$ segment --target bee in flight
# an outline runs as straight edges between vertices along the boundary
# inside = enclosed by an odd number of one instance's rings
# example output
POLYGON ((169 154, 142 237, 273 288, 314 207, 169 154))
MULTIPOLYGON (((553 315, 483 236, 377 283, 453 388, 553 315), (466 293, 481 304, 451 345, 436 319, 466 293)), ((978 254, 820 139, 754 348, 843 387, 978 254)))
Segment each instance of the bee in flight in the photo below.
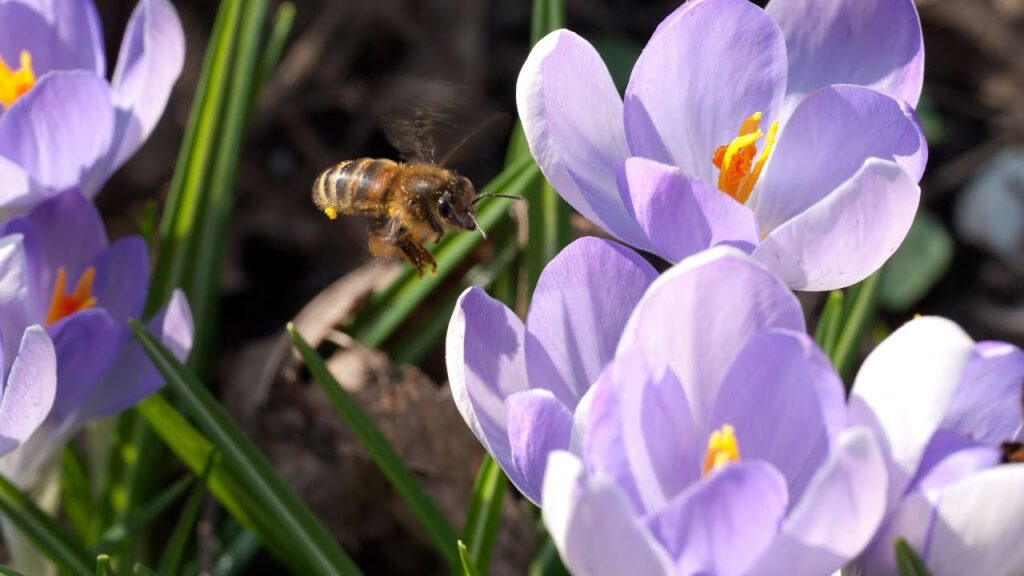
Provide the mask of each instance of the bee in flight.
MULTIPOLYGON (((323 171, 313 183, 312 198, 316 207, 333 220, 339 215, 367 215, 376 219, 369 232, 369 249, 375 256, 382 257, 400 254, 415 268, 421 277, 426 266, 436 275, 437 263, 423 243, 432 237, 438 243, 447 229, 478 230, 486 237, 476 220, 475 207, 477 202, 486 197, 519 197, 496 194, 477 195, 474 186, 468 178, 429 159, 434 148, 431 144, 427 153, 417 153, 414 162, 402 163, 387 159, 363 158, 341 162, 323 171)), ((479 130, 474 130, 461 141, 456 148, 460 147, 479 130)))

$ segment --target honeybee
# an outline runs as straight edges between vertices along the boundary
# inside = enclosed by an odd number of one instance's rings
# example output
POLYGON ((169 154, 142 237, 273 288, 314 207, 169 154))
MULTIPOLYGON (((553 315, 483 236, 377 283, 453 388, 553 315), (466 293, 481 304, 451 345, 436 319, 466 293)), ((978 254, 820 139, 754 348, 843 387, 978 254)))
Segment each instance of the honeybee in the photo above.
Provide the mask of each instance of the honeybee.
POLYGON ((1024 445, 1020 442, 1005 442, 1001 444, 1002 457, 1001 462, 1004 463, 1024 463, 1024 445))
MULTIPOLYGON (((475 204, 486 197, 519 197, 499 194, 477 194, 471 181, 454 170, 442 167, 454 152, 480 131, 485 122, 467 135, 439 162, 433 162, 434 143, 424 134, 414 135, 422 141, 410 145, 398 143, 395 147, 416 148, 412 161, 405 163, 379 158, 365 158, 343 161, 323 171, 312 184, 312 201, 332 221, 340 215, 365 215, 377 218, 369 232, 369 249, 375 256, 384 257, 399 254, 415 267, 420 277, 427 266, 436 274, 438 264, 423 244, 432 237, 438 243, 448 229, 478 231, 486 238, 476 219, 475 204)), ((402 138, 388 134, 393 143, 402 138)))

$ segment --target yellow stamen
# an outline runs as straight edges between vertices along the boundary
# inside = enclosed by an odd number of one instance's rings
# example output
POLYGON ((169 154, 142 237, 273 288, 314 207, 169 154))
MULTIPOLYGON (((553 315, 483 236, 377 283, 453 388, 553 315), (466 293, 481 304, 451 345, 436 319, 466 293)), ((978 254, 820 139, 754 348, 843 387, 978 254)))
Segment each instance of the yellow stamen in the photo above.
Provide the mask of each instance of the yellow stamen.
POLYGON ((720 146, 715 152, 711 162, 720 170, 718 188, 740 202, 745 203, 749 197, 775 144, 778 122, 773 122, 765 139, 765 146, 760 156, 754 161, 757 154, 757 142, 765 134, 758 128, 763 114, 757 112, 744 120, 736 137, 728 145, 720 146))
POLYGON ((96 270, 90 266, 82 274, 76 284, 74 291, 70 294, 65 293, 67 285, 66 269, 62 266, 58 269, 45 325, 51 325, 66 317, 83 310, 96 306, 97 300, 92 291, 96 270))
POLYGON ((703 471, 705 477, 711 473, 731 463, 740 461, 739 447, 733 426, 727 424, 714 431, 709 438, 708 445, 703 471))
POLYGON ((34 86, 36 79, 32 66, 30 53, 23 49, 20 53, 20 68, 12 71, 5 61, 0 56, 0 103, 3 107, 8 109, 22 96, 34 86))
POLYGON ((334 208, 330 207, 325 207, 324 212, 329 219, 333 220, 337 218, 338 216, 337 212, 334 208))

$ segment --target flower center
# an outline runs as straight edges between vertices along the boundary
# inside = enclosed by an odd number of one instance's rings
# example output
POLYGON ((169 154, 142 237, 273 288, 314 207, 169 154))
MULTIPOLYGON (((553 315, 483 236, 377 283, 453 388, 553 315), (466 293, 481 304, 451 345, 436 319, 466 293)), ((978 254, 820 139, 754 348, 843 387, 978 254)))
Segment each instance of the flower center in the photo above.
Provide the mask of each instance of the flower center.
POLYGON ((711 473, 731 463, 741 461, 738 442, 735 436, 734 426, 727 424, 714 431, 710 436, 702 474, 705 478, 711 473))
POLYGON ((34 86, 36 78, 32 68, 30 52, 23 49, 20 53, 20 68, 12 71, 4 60, 0 56, 0 103, 3 107, 8 109, 22 96, 34 86))
POLYGON ((83 310, 94 307, 97 303, 97 299, 92 293, 93 282, 95 277, 95 268, 90 266, 80 276, 73 292, 69 294, 65 293, 67 285, 66 271, 63 266, 58 269, 46 322, 47 327, 66 317, 83 310))
POLYGON ((741 203, 746 203, 774 146, 779 121, 772 122, 767 134, 763 151, 757 156, 757 142, 764 134, 759 128, 762 112, 757 112, 746 119, 742 124, 737 137, 728 144, 717 148, 711 162, 720 170, 718 188, 741 203))

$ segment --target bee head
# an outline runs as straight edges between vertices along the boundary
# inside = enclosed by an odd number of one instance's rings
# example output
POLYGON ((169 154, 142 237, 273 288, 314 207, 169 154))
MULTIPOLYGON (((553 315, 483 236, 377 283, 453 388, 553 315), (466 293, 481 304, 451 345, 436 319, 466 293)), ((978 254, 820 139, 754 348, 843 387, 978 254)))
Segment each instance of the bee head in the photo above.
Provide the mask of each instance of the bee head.
POLYGON ((468 230, 475 230, 477 226, 474 213, 474 205, 475 190, 469 179, 463 176, 456 176, 454 184, 450 190, 443 191, 437 200, 437 212, 444 223, 452 227, 468 230))

